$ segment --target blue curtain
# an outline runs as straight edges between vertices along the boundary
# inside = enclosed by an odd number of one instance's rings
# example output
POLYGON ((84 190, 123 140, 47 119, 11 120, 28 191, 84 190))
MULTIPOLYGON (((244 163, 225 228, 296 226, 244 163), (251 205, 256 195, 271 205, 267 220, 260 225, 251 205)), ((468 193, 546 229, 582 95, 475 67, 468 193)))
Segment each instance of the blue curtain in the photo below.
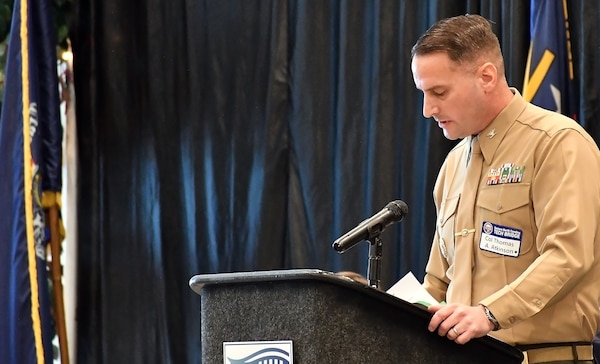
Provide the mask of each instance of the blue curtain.
MULTIPOLYGON (((235 0, 215 1, 175 0, 167 2, 101 0, 82 0, 77 3, 77 25, 73 37, 80 160, 78 330, 78 360, 83 363, 200 363, 200 299, 186 284, 194 274, 310 267, 333 271, 350 270, 366 274, 368 243, 360 244, 342 255, 332 250, 331 242, 396 198, 405 201, 410 208, 405 220, 383 232, 382 288, 387 288, 409 270, 422 279, 433 233, 435 215, 431 192, 439 166, 454 143, 446 140, 433 122, 422 117, 420 93, 414 88, 410 67, 410 49, 420 34, 439 18, 477 12, 492 20, 504 51, 509 84, 522 88, 529 44, 530 4, 519 0, 505 1, 349 1, 235 0)), ((590 124, 590 132, 600 140, 596 109, 598 69, 597 44, 599 6, 593 2, 572 2, 572 36, 578 87, 583 89, 579 115, 590 124)))

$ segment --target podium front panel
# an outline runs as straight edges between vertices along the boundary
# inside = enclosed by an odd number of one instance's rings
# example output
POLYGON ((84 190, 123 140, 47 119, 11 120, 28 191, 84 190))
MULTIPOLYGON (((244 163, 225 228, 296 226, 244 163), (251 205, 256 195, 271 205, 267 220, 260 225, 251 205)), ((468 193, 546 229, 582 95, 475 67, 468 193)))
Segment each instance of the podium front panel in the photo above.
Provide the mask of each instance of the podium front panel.
POLYGON ((333 278, 315 279, 314 274, 299 274, 290 279, 277 274, 271 279, 262 275, 257 279, 228 280, 226 284, 206 284, 201 287, 201 311, 202 363, 223 363, 223 342, 232 342, 292 340, 294 363, 444 363, 450 364, 489 363, 507 364, 521 363, 522 355, 517 349, 488 337, 473 340, 465 345, 459 345, 426 329, 430 316, 426 310, 361 284, 333 278))

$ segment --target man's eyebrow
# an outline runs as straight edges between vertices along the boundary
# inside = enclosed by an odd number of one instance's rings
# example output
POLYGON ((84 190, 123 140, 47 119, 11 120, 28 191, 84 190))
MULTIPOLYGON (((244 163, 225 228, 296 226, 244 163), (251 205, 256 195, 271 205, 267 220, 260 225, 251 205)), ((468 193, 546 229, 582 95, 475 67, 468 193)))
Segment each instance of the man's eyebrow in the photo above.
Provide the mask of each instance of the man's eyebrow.
POLYGON ((435 85, 430 87, 422 89, 423 92, 430 91, 435 91, 437 89, 445 90, 448 89, 448 86, 444 85, 435 85))

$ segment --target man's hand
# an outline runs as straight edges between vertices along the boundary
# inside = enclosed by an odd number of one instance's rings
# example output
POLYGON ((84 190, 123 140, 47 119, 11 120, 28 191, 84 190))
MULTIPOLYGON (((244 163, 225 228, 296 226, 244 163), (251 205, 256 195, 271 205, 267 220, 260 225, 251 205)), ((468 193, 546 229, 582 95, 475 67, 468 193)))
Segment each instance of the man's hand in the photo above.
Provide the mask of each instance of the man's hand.
POLYGON ((474 307, 461 304, 450 304, 446 305, 433 305, 428 308, 428 311, 434 314, 430 321, 428 328, 431 332, 437 331, 440 336, 445 336, 459 344, 464 344, 472 339, 484 336, 494 329, 493 323, 486 317, 483 306, 479 305, 474 307))
POLYGON ((355 281, 363 284, 368 285, 368 280, 363 276, 358 273, 350 271, 341 271, 334 274, 338 275, 343 276, 351 279, 355 281))

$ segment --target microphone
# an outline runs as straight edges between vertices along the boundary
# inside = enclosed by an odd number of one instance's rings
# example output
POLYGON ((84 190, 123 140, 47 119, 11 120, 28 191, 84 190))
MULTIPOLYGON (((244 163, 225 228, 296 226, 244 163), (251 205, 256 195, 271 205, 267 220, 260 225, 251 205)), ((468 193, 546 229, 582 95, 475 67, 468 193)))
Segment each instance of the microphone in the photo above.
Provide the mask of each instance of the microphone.
POLYGON ((359 243, 365 240, 369 240, 378 235, 389 225, 401 221, 408 212, 408 207, 406 203, 400 200, 390 201, 381 211, 376 214, 360 223, 360 224, 333 242, 332 246, 337 252, 342 253, 359 243))

